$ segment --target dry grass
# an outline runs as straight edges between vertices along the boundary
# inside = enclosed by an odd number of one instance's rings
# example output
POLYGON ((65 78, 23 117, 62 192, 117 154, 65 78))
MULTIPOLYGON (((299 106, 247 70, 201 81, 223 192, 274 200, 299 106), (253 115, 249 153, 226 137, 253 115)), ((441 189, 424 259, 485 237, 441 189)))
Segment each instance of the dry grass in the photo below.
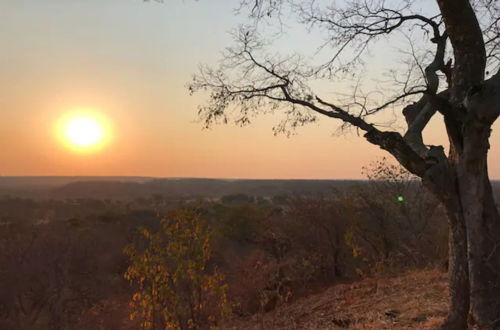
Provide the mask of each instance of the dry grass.
POLYGON ((344 328, 355 329, 437 329, 446 315, 448 294, 446 274, 437 270, 421 270, 408 272, 398 276, 379 278, 369 278, 349 284, 341 284, 330 287, 321 293, 298 299, 294 302, 280 307, 274 311, 261 315, 255 315, 246 320, 238 319, 227 325, 225 329, 340 329, 344 328))

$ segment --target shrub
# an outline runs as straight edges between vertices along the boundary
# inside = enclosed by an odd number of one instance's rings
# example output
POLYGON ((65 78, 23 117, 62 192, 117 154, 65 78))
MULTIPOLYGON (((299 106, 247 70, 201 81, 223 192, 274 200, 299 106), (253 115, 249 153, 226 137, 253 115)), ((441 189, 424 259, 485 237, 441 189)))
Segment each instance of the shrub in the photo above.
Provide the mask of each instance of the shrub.
POLYGON ((227 286, 224 282, 224 276, 210 265, 211 255, 212 233, 197 212, 189 210, 179 210, 171 213, 161 220, 161 227, 158 232, 153 233, 146 229, 141 229, 145 245, 141 250, 140 244, 130 245, 125 249, 125 253, 130 257, 131 263, 125 274, 125 278, 135 285, 136 291, 133 295, 130 304, 132 311, 130 315, 131 320, 139 316, 142 329, 176 329, 215 328, 218 320, 228 313, 228 305, 226 297, 227 286))

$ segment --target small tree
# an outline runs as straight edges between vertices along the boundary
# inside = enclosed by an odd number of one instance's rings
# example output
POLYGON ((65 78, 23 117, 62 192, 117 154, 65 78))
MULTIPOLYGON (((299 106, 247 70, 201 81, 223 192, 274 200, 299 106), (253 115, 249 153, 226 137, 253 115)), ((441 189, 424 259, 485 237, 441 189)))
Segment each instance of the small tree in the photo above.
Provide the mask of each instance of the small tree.
POLYGON ((352 247, 353 255, 360 257, 369 262, 372 271, 378 271, 395 270, 407 267, 423 267, 440 260, 443 246, 446 236, 446 223, 444 213, 437 200, 424 189, 421 181, 399 165, 389 162, 385 157, 371 163, 363 169, 363 174, 368 178, 368 182, 359 185, 353 194, 359 215, 354 219, 345 237, 348 244, 352 247))
POLYGON ((182 210, 171 213, 161 220, 161 228, 157 233, 153 233, 146 229, 142 229, 142 234, 145 240, 145 246, 141 249, 138 244, 128 246, 124 252, 130 257, 131 263, 125 274, 125 278, 135 285, 136 291, 133 295, 130 304, 132 311, 130 315, 131 320, 139 316, 142 329, 176 329, 215 328, 218 320, 228 312, 228 305, 226 297, 227 286, 224 282, 224 276, 210 265, 211 255, 211 243, 212 233, 196 211, 182 210))
POLYGON ((347 225, 349 217, 349 211, 345 206, 343 202, 336 194, 324 196, 294 196, 289 199, 285 211, 285 216, 288 221, 286 227, 288 234, 292 239, 295 250, 300 250, 305 256, 304 260, 308 262, 319 271, 319 275, 326 280, 330 280, 344 276, 346 265, 343 256, 345 249, 343 238, 347 225))

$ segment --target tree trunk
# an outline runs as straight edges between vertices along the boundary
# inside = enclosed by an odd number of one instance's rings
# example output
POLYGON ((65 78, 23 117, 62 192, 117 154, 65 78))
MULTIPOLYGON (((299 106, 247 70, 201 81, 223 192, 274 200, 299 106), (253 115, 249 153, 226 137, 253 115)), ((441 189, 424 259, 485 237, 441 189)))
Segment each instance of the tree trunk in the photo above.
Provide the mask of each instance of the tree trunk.
POLYGON ((489 179, 482 177, 484 191, 483 200, 476 202, 466 214, 466 220, 468 231, 467 237, 469 248, 469 267, 470 287, 471 311, 473 319, 480 328, 489 329, 500 329, 500 218, 495 204, 489 179))
POLYGON ((449 161, 442 161, 435 175, 428 175, 423 178, 424 185, 435 194, 445 208, 449 226, 449 245, 448 268, 449 278, 450 302, 449 313, 442 327, 442 329, 451 330, 458 330, 467 329, 467 324, 470 307, 468 256, 466 225, 464 214, 464 208, 461 201, 457 173, 457 166, 458 154, 452 149, 449 156, 449 161))
POLYGON ((450 102, 455 110, 445 120, 451 140, 451 148, 459 155, 454 161, 456 171, 460 202, 466 229, 469 282, 470 311, 472 319, 480 329, 500 329, 500 216, 495 205, 487 168, 487 156, 491 126, 498 116, 498 100, 499 86, 496 82, 484 83, 484 76, 486 61, 485 43, 479 22, 469 0, 437 0, 454 52, 454 65, 452 73, 450 102), (452 126, 452 121, 457 121, 452 126))
POLYGON ((464 131, 464 150, 458 171, 458 177, 460 189, 460 195, 464 209, 464 216, 467 229, 468 260, 469 266, 471 313, 473 319, 480 329, 500 329, 500 217, 495 203, 487 168, 487 154, 489 147, 488 139, 490 132, 489 126, 484 126, 476 122, 467 126, 464 131))
POLYGON ((467 329, 467 320, 470 306, 469 293, 469 277, 467 251, 467 246, 465 222, 461 208, 457 206, 453 208, 446 206, 449 225, 449 264, 448 268, 449 278, 450 302, 449 314, 442 327, 443 329, 452 330, 467 329))

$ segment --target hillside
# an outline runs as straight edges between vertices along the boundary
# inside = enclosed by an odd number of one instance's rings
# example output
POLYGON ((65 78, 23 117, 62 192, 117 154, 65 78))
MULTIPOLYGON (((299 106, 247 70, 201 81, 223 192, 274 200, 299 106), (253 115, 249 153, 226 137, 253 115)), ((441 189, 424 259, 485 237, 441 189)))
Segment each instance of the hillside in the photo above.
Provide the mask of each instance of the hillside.
POLYGON ((262 316, 257 315, 245 320, 235 320, 225 329, 340 329, 344 328, 353 329, 437 329, 446 315, 448 291, 447 287, 446 274, 437 270, 411 271, 398 276, 379 278, 369 278, 348 284, 341 284, 330 287, 320 293, 298 299, 262 316))

